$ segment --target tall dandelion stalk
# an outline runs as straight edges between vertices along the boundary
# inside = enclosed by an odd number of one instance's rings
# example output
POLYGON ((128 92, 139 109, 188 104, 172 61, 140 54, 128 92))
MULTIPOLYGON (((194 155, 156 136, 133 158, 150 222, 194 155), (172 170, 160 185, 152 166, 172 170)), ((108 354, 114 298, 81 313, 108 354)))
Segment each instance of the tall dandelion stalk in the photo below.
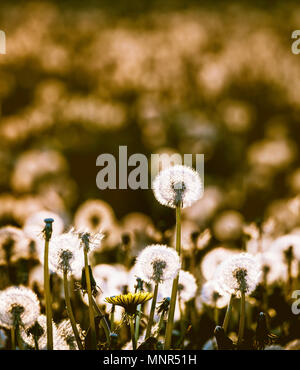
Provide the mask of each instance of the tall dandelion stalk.
MULTIPOLYGON (((164 349, 166 350, 170 349, 172 336, 173 324, 175 311, 176 301, 178 286, 179 276, 179 272, 176 277, 175 277, 173 281, 171 297, 170 306, 167 324, 166 331, 165 340, 165 344, 164 349)), ((180 206, 176 206, 176 251, 180 257, 181 247, 181 213, 180 206)))
POLYGON ((225 334, 227 331, 231 314, 232 310, 233 296, 234 298, 233 294, 231 294, 229 302, 227 306, 226 312, 223 323, 222 327, 223 327, 225 334))
POLYGON ((146 339, 151 335, 151 331, 153 323, 154 316, 156 304, 158 292, 158 283, 156 283, 154 289, 153 298, 152 300, 150 314, 147 326, 145 338, 146 339))
POLYGON ((71 303, 68 284, 67 270, 65 270, 63 274, 64 287, 65 301, 68 314, 71 324, 74 334, 79 350, 83 350, 83 346, 81 341, 77 327, 72 308, 71 303))
MULTIPOLYGON (((188 166, 180 165, 176 165, 167 168, 160 172, 153 182, 154 195, 159 202, 164 205, 176 209, 176 251, 180 257, 181 245, 181 208, 185 208, 190 206, 200 198, 203 194, 203 189, 202 182, 198 173, 188 166)), ((173 281, 170 306, 165 338, 165 349, 170 349, 171 343, 174 317, 179 277, 178 272, 173 281)))
POLYGON ((97 345, 96 337, 96 333, 95 320, 93 308, 93 300, 91 282, 89 270, 88 258, 89 244, 89 240, 90 236, 89 233, 83 233, 81 237, 82 238, 84 255, 84 262, 85 274, 86 282, 88 297, 89 307, 88 305, 89 311, 89 315, 90 325, 91 335, 92 349, 96 349, 97 345))
MULTIPOLYGON (((136 321, 135 324, 135 339, 137 342, 139 335, 140 322, 141 316, 141 305, 140 303, 137 307, 136 321)), ((138 278, 136 279, 137 281, 136 289, 135 293, 137 292, 141 292, 143 289, 143 283, 142 279, 138 278)))
POLYGON ((49 265, 48 267, 49 249, 49 242, 51 238, 52 234, 52 224, 54 221, 51 217, 44 220, 45 224, 44 233, 45 242, 44 255, 44 281, 45 301, 46 307, 47 329, 47 350, 53 350, 53 339, 52 318, 52 300, 50 288, 49 265))

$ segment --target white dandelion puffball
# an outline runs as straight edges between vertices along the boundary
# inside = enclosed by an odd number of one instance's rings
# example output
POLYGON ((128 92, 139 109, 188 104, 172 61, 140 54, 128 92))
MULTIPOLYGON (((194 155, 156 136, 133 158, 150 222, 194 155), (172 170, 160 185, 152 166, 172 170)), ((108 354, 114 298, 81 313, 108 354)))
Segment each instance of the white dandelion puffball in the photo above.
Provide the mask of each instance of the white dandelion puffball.
POLYGON ((0 325, 8 329, 13 328, 14 326, 15 320, 18 320, 20 324, 26 328, 34 324, 38 317, 40 313, 40 304, 36 295, 33 291, 23 286, 12 286, 0 292, 0 325))
POLYGON ((261 274, 261 268, 258 262, 254 257, 249 254, 245 253, 240 253, 229 258, 224 261, 217 269, 215 278, 220 288, 220 292, 225 292, 229 294, 235 294, 240 297, 241 291, 247 295, 251 294, 254 290, 259 282, 261 274))
POLYGON ((220 264, 226 259, 232 256, 237 253, 238 253, 238 250, 235 250, 222 247, 218 247, 213 249, 205 255, 202 261, 201 266, 201 270, 203 275, 206 280, 210 280, 213 279, 215 272, 220 264))
MULTIPOLYGON (((100 292, 96 297, 97 303, 105 306, 110 305, 104 300, 108 296, 118 295, 124 293, 125 289, 128 285, 128 273, 123 265, 115 264, 117 265, 100 264, 93 267, 93 275, 100 292)), ((87 305, 89 300, 86 300, 87 305)))
POLYGON ((161 204, 175 209, 177 205, 185 208, 190 206, 202 197, 203 193, 203 185, 198 173, 189 167, 181 165, 175 165, 162 171, 158 174, 153 182, 153 189, 155 197, 161 204))
POLYGON ((202 302, 208 306, 215 307, 220 309, 224 307, 228 304, 230 297, 229 295, 225 293, 224 295, 220 293, 220 289, 218 283, 214 280, 210 280, 203 284, 200 297, 202 302))
MULTIPOLYGON (((69 347, 70 350, 79 350, 76 340, 72 327, 71 323, 69 319, 65 319, 59 323, 58 328, 58 335, 66 342, 69 347)), ((81 340, 83 340, 84 339, 83 334, 81 328, 79 324, 76 324, 79 335, 81 340)))
POLYGON ((164 245, 155 244, 147 247, 141 252, 137 258, 136 265, 136 272, 139 277, 143 280, 147 282, 161 283, 167 280, 174 279, 178 273, 181 265, 179 256, 177 252, 172 248, 168 247, 164 245))
POLYGON ((5 226, 0 228, 0 265, 6 264, 8 260, 13 263, 22 258, 26 259, 31 257, 30 248, 30 241, 24 233, 23 230, 13 226, 5 226))
POLYGON ((77 277, 81 276, 82 269, 84 266, 84 255, 83 251, 81 247, 81 241, 78 236, 72 232, 68 232, 55 237, 50 240, 49 249, 49 266, 50 270, 56 273, 61 276, 63 275, 64 271, 77 277))
POLYGON ((192 274, 187 271, 180 270, 179 275, 178 290, 178 294, 182 302, 186 302, 195 297, 197 289, 196 279, 195 278, 192 274))
POLYGON ((290 246, 291 247, 293 248, 293 254, 298 261, 300 261, 300 236, 295 234, 286 234, 276 239, 270 246, 269 250, 272 252, 279 253, 283 256, 284 256, 284 252, 288 250, 290 246))
MULTIPOLYGON (((269 285, 277 281, 284 281, 288 279, 287 267, 286 265, 277 253, 269 251, 271 252, 266 252, 255 255, 255 257, 260 265, 262 270, 261 279, 259 280, 264 281, 264 275, 266 276, 266 280, 269 285)), ((295 272, 295 276, 297 271, 292 271, 295 272)))
MULTIPOLYGON (((34 332, 34 325, 35 327, 35 331, 39 332, 38 341, 38 346, 39 350, 47 350, 47 321, 45 315, 39 315, 35 323, 26 329, 22 328, 20 332, 23 341, 29 346, 33 348, 35 347, 34 332)), ((69 349, 66 343, 65 344, 60 336, 59 336, 57 328, 54 322, 52 320, 53 340, 53 346, 54 350, 65 349, 69 349)))
MULTIPOLYGON (((179 296, 181 302, 186 302, 195 297, 197 290, 197 285, 195 277, 190 273, 188 271, 180 270, 179 274, 178 289, 178 298, 179 296)), ((171 297, 172 287, 172 281, 168 280, 165 284, 164 283, 161 290, 165 297, 169 296, 170 297, 171 297)))

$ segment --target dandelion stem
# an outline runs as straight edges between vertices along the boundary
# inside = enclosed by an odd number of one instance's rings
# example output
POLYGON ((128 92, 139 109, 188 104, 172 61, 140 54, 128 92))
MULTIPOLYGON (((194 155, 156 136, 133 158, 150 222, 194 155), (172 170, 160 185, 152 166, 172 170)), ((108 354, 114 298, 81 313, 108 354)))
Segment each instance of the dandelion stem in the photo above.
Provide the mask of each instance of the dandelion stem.
POLYGON ((243 341, 245 324, 245 292, 241 290, 240 310, 240 316, 239 327, 238 338, 238 342, 239 344, 243 341))
MULTIPOLYGON (((172 288, 170 307, 168 318, 167 326, 166 329, 165 342, 164 349, 166 350, 170 349, 172 336, 173 325, 177 294, 179 277, 179 272, 178 275, 174 278, 172 288)), ((181 210, 180 205, 176 205, 176 250, 179 256, 180 256, 181 246, 181 210)))
POLYGON ((82 342, 81 342, 79 334, 77 328, 71 305, 70 297, 69 292, 68 284, 67 273, 65 270, 64 273, 63 278, 64 282, 64 290, 66 306, 68 314, 71 324, 75 337, 78 347, 81 350, 83 350, 82 342))
POLYGON ((24 349, 23 342, 20 335, 20 328, 18 323, 15 328, 15 337, 16 337, 19 349, 22 350, 24 349))
POLYGON ((38 340, 37 335, 34 334, 34 340, 35 346, 35 350, 39 350, 38 340))
POLYGON ((136 350, 136 346, 135 333, 134 323, 134 319, 131 315, 129 318, 130 324, 130 328, 132 343, 133 350, 136 350))
POLYGON ((14 350, 16 349, 15 336, 15 329, 13 326, 11 329, 11 349, 14 350))
POLYGON ((162 328, 164 321, 164 312, 162 312, 159 322, 157 331, 156 338, 157 339, 159 338, 160 332, 162 328))
POLYGON ((145 339, 146 339, 151 335, 151 331, 153 323, 154 316, 156 303, 157 299, 158 289, 158 283, 155 284, 155 285, 153 297, 151 307, 150 314, 147 326, 145 339))
POLYGON ((223 324, 223 328, 225 333, 227 332, 229 322, 231 314, 232 309, 233 295, 231 295, 230 298, 227 308, 223 324))
POLYGON ((219 313, 219 311, 217 307, 215 305, 214 310, 214 319, 216 326, 218 325, 219 313))
POLYGON ((92 297, 93 305, 95 311, 100 317, 101 318, 100 321, 105 333, 108 343, 110 343, 110 338, 111 330, 105 317, 105 316, 97 304, 94 298, 95 297, 92 297))
POLYGON ((45 295, 46 309, 47 331, 47 349, 49 350, 53 350, 53 340, 52 319, 52 299, 50 289, 49 269, 48 264, 49 242, 46 237, 45 242, 44 263, 44 287, 45 295))
MULTIPOLYGON (((176 276, 173 281, 171 298, 170 307, 166 331, 165 341, 165 345, 164 349, 170 349, 172 337, 173 325, 176 302, 176 299, 178 287, 179 273, 176 276)), ((180 206, 179 204, 176 208, 176 251, 180 257, 181 243, 181 211, 180 206)))
MULTIPOLYGON (((136 321, 135 324, 135 338, 136 342, 137 342, 139 335, 140 322, 141 316, 141 310, 142 306, 140 303, 137 307, 136 321)), ((140 292, 142 291, 143 287, 143 281, 139 278, 137 278, 137 284, 135 289, 135 293, 140 292)))
POLYGON ((114 331, 114 325, 115 327, 114 323, 115 319, 114 320, 115 314, 115 305, 112 305, 110 318, 111 326, 112 331, 114 331))
POLYGON ((88 262, 87 249, 85 244, 83 248, 84 252, 85 272, 87 289, 89 305, 89 314, 91 333, 92 349, 96 349, 96 332, 94 314, 93 310, 93 306, 92 293, 90 276, 88 262))

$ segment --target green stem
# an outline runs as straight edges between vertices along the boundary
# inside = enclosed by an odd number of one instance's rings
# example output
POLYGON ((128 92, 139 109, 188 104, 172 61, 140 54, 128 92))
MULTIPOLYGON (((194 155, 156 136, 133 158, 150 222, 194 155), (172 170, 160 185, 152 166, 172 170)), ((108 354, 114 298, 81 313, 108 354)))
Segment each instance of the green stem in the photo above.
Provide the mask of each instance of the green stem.
POLYGON ((20 334, 20 329, 18 324, 17 327, 15 329, 15 335, 17 340, 18 346, 20 350, 24 350, 23 342, 21 337, 20 334))
POLYGON ((11 329, 11 349, 14 350, 16 349, 15 334, 15 329, 13 326, 11 329))
POLYGON ((230 300, 228 304, 224 320, 223 325, 224 332, 226 333, 227 331, 230 318, 232 309, 233 295, 231 295, 230 298, 230 300))
POLYGON ((115 314, 115 305, 112 305, 111 312, 110 320, 111 326, 111 330, 114 331, 114 327, 115 327, 114 323, 115 319, 114 320, 115 314))
POLYGON ((34 335, 35 350, 39 350, 38 339, 36 335, 34 335))
POLYGON ((135 326, 135 340, 137 341, 139 337, 139 331, 141 315, 141 307, 142 307, 140 303, 137 307, 136 321, 135 326))
POLYGON ((164 322, 164 311, 161 315, 158 326, 157 334, 156 335, 156 339, 158 340, 160 333, 161 330, 164 322))
POLYGON ((47 349, 49 350, 53 350, 53 338, 52 317, 52 301, 50 289, 49 269, 48 264, 49 244, 49 240, 45 240, 44 262, 44 284, 45 298, 46 310, 47 332, 47 349))
MULTIPOLYGON (((168 316, 168 320, 166 329, 165 342, 164 349, 166 350, 170 349, 172 336, 173 325, 177 294, 179 277, 179 272, 177 276, 178 277, 175 277, 173 281, 171 297, 169 314, 168 316)), ((176 250, 180 257, 181 247, 181 211, 180 206, 176 206, 176 250)))
POLYGON ((240 316, 239 327, 238 338, 238 342, 239 344, 243 341, 245 324, 245 292, 242 291, 241 293, 240 308, 240 316))
POLYGON ((214 310, 214 320, 216 325, 218 325, 219 311, 217 307, 215 305, 214 310))
POLYGON ((79 335, 75 319, 73 313, 72 309, 71 304, 70 298, 68 284, 67 273, 65 270, 64 272, 63 278, 64 282, 64 287, 65 301, 68 314, 71 324, 75 337, 79 350, 83 350, 83 346, 79 335))
POLYGON ((89 269, 88 262, 87 249, 85 245, 83 248, 84 252, 85 272, 87 289, 89 305, 89 313, 90 325, 91 333, 92 349, 96 349, 97 344, 96 343, 96 332, 94 315, 93 308, 92 292, 91 285, 89 269))
POLYGON ((150 314, 147 326, 145 338, 146 339, 151 335, 151 331, 153 323, 154 316, 156 303, 157 299, 158 289, 158 283, 155 284, 155 285, 153 297, 151 307, 150 314))
POLYGON ((132 343, 133 350, 136 350, 135 332, 134 323, 134 318, 132 317, 129 318, 130 324, 130 328, 132 343))
POLYGON ((108 343, 110 343, 110 338, 111 330, 105 317, 105 316, 97 304, 94 298, 95 297, 92 297, 93 305, 95 311, 101 318, 100 322, 104 330, 106 337, 108 343))

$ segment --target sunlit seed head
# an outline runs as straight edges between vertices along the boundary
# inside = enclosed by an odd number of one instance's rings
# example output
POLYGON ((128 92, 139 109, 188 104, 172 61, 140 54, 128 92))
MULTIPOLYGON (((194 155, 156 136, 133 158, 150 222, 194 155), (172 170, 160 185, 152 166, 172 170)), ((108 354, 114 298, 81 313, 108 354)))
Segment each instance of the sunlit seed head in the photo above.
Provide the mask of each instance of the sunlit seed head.
POLYGON ((256 287, 259 281, 261 274, 261 268, 257 260, 252 256, 246 253, 241 253, 227 259, 223 262, 221 264, 217 270, 215 277, 221 290, 229 294, 237 294, 239 297, 242 292, 248 295, 252 293, 256 287))
POLYGON ((300 236, 295 234, 287 234, 277 238, 270 246, 268 250, 272 252, 281 254, 282 258, 284 259, 286 258, 285 254, 291 246, 292 248, 293 255, 299 262, 300 260, 300 236))
POLYGON ((160 172, 155 179, 153 183, 153 189, 156 199, 162 204, 169 207, 174 208, 178 206, 185 208, 190 206, 203 196, 203 186, 199 174, 190 167, 179 165, 175 165, 160 172))
MULTIPOLYGON (((195 297, 197 290, 197 285, 195 277, 190 273, 187 271, 181 270, 179 271, 178 292, 178 296, 181 302, 186 302, 195 297)), ((169 280, 162 285, 161 290, 164 296, 166 297, 171 296, 173 281, 169 280)))
POLYGON ((24 233, 23 230, 13 226, 6 226, 0 228, 0 265, 5 264, 9 261, 13 263, 22 258, 26 259, 31 257, 30 241, 24 233))
MULTIPOLYGON (((30 347, 35 348, 35 335, 38 343, 39 350, 47 350, 47 323, 45 315, 39 315, 35 322, 27 328, 22 328, 20 332, 23 341, 30 347)), ((53 339, 54 349, 60 349, 56 347, 60 343, 60 339, 58 336, 57 327, 52 320, 53 339)))
POLYGON ((136 274, 143 280, 147 282, 153 282, 158 284, 163 282, 167 280, 173 279, 177 274, 180 268, 180 260, 177 252, 173 249, 164 245, 151 245, 145 248, 139 255, 136 262, 136 274))
MULTIPOLYGON (((61 277, 64 272, 71 274, 75 276, 81 276, 81 272, 84 265, 84 259, 83 252, 80 247, 80 240, 77 235, 72 232, 68 232, 57 236, 51 239, 50 243, 49 252, 49 267, 52 271, 58 273, 61 277)), ((43 257, 40 261, 43 262, 43 257)))
POLYGON ((0 325, 4 327, 9 329, 15 326, 16 324, 25 327, 31 326, 36 320, 40 313, 40 305, 37 297, 35 293, 31 290, 25 287, 21 286, 16 287, 12 286, 0 292, 0 325))
POLYGON ((203 284, 201 291, 201 301, 205 304, 209 306, 220 308, 224 307, 228 304, 229 300, 229 295, 225 293, 223 296, 220 292, 220 290, 218 284, 215 280, 210 280, 203 284))
MULTIPOLYGON (((268 251, 266 252, 260 253, 255 256, 262 268, 261 281, 265 281, 269 284, 282 281, 287 281, 288 277, 288 269, 286 264, 284 263, 283 258, 276 252, 268 251)), ((293 276, 297 276, 298 271, 297 267, 297 263, 292 265, 292 272, 291 270, 293 276)))
POLYGON ((204 257, 201 263, 201 270, 204 277, 207 281, 208 281, 214 278, 215 271, 216 271, 221 262, 239 252, 237 251, 239 250, 235 250, 222 247, 217 247, 208 252, 204 257))
MULTIPOLYGON (((58 333, 64 340, 68 345, 70 350, 78 350, 78 346, 76 340, 72 327, 71 323, 69 319, 64 319, 63 321, 59 323, 58 328, 58 333)), ((79 324, 77 324, 77 328, 80 337, 82 341, 84 338, 81 328, 79 324)))

